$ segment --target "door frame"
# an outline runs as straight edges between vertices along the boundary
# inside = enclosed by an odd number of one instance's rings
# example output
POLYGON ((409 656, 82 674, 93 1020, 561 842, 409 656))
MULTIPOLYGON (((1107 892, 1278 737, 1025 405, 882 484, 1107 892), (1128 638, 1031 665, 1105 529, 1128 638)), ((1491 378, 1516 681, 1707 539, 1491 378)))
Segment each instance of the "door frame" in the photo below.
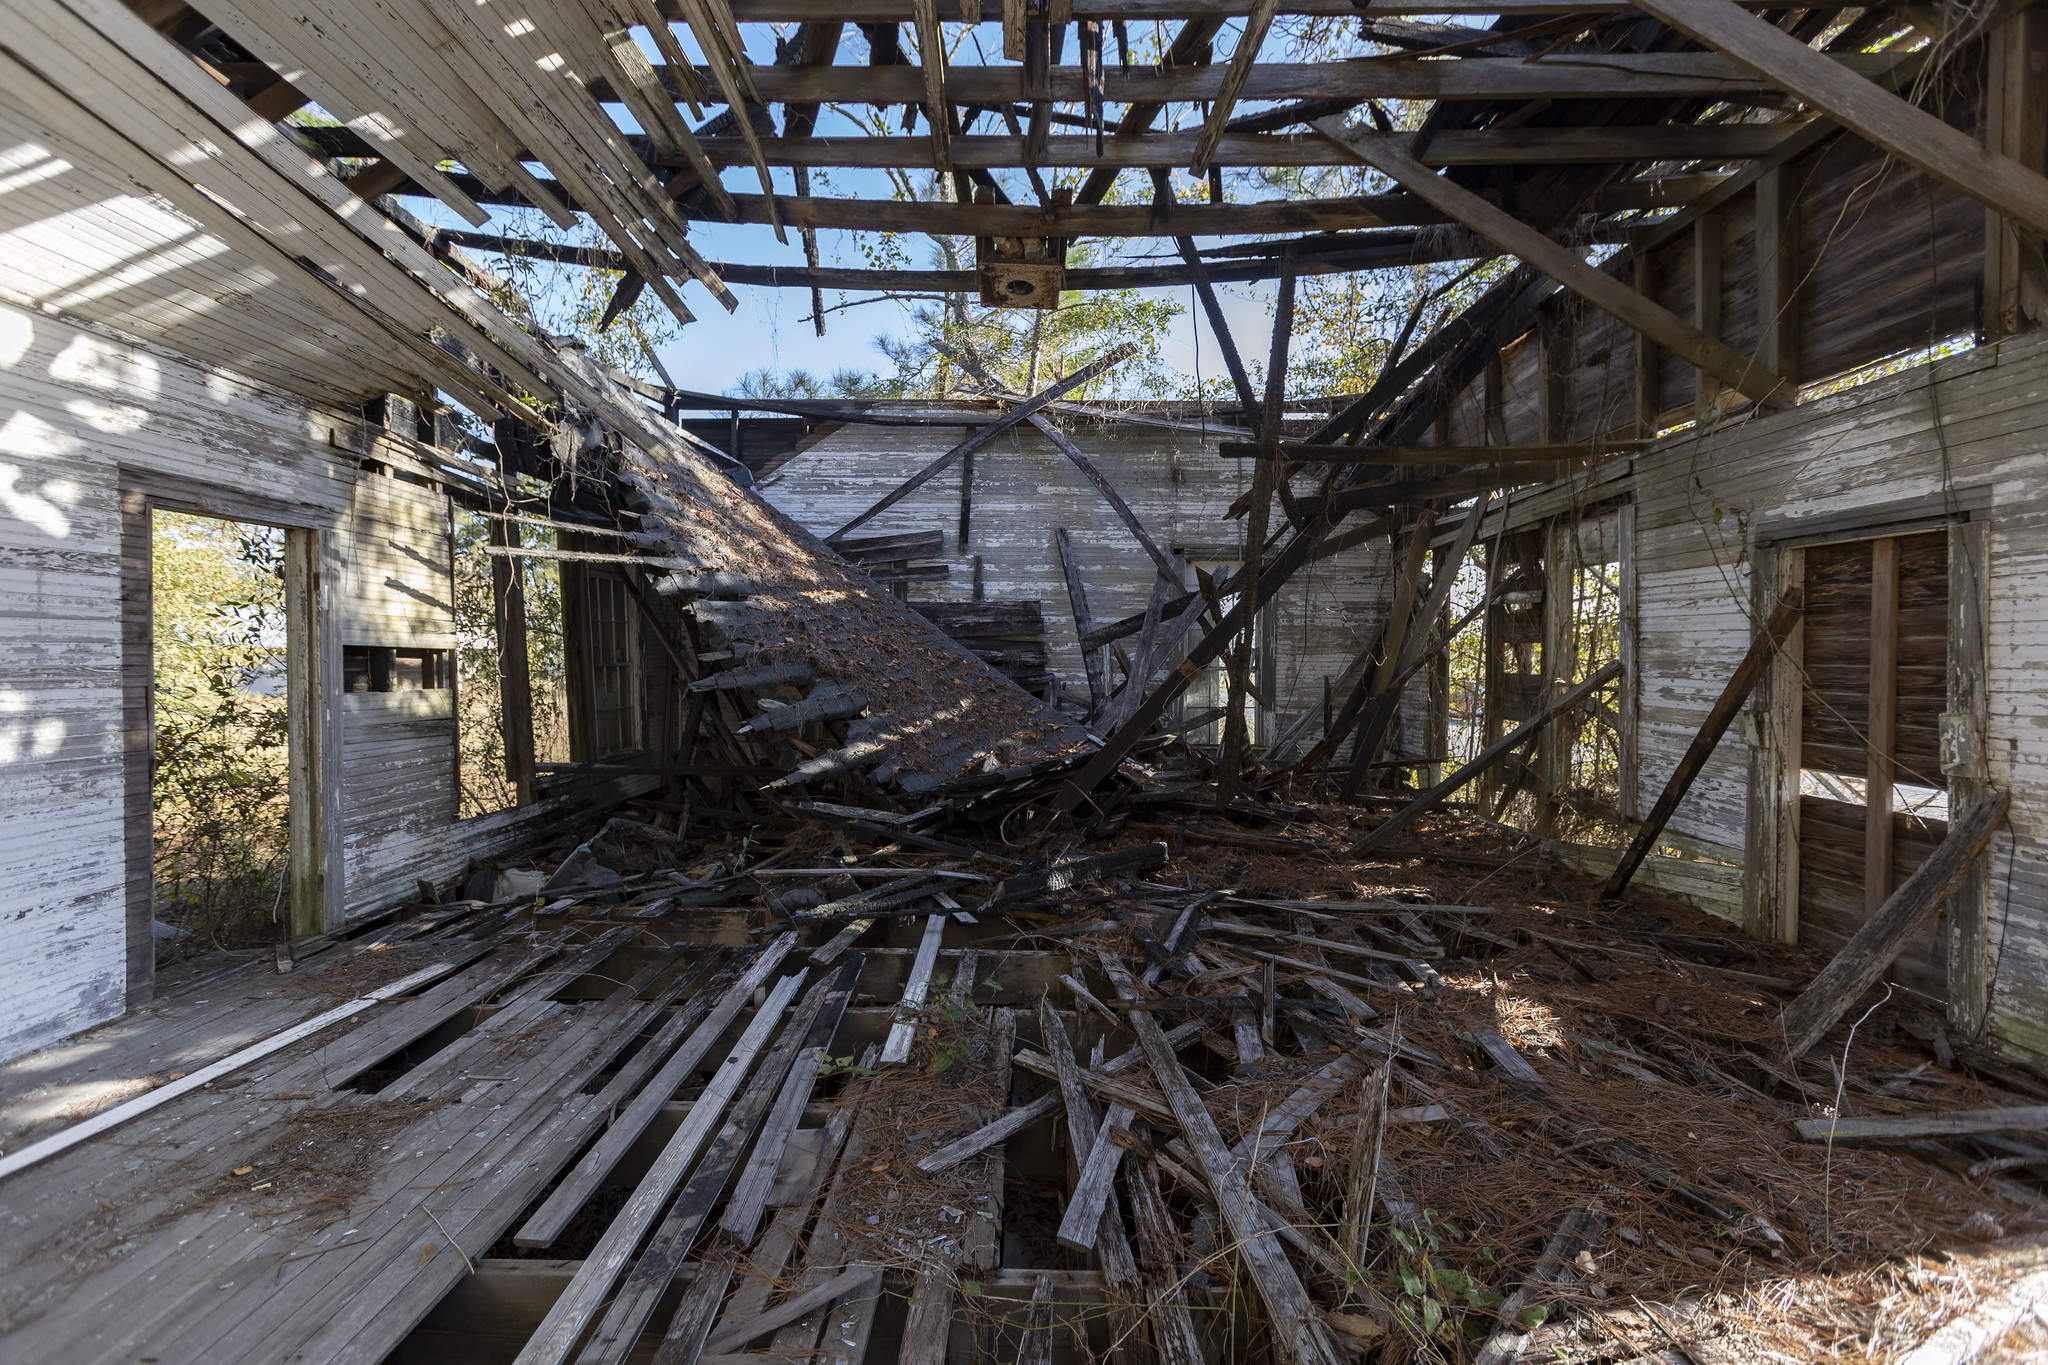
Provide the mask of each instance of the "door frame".
POLYGON ((121 524, 121 675, 127 1007, 147 1004, 154 994, 154 870, 153 866, 154 688, 153 512, 163 509, 273 527, 285 531, 287 663, 289 925, 292 939, 319 936, 341 926, 344 886, 338 832, 342 816, 339 711, 341 656, 334 597, 341 570, 333 529, 310 516, 309 509, 123 465, 118 471, 121 524))

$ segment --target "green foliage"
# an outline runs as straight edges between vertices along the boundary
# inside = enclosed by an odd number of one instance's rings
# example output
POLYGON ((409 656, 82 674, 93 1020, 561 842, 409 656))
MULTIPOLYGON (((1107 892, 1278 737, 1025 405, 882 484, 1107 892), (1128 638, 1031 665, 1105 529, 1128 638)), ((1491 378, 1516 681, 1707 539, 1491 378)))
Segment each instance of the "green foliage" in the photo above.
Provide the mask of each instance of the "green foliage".
MULTIPOLYGON (((507 771, 493 558, 486 553, 490 524, 481 517, 457 510, 454 526, 454 603, 457 669, 459 818, 465 819, 513 807, 517 797, 507 771)), ((556 560, 518 560, 527 632, 527 656, 536 761, 561 762, 569 760, 566 674, 559 565, 556 560)), ((552 545, 554 532, 542 527, 509 522, 516 544, 537 549, 552 545)))
MULTIPOLYGON (((1398 1250, 1388 1273, 1395 1318, 1417 1339, 1448 1341, 1461 1336, 1469 1314, 1488 1314, 1502 1303, 1502 1296, 1492 1291, 1471 1273, 1440 1261, 1444 1241, 1462 1240, 1464 1235, 1454 1223, 1439 1220, 1433 1209, 1422 1211, 1420 1226, 1410 1231, 1394 1224, 1388 1228, 1398 1250)), ((1491 1248, 1480 1248, 1481 1260, 1491 1262, 1491 1248)), ((1490 1317, 1474 1318, 1475 1324, 1490 1324, 1490 1317)))
POLYGON ((852 1055, 833 1057, 821 1049, 820 1079, 843 1074, 853 1079, 865 1078, 874 1075, 874 1069, 859 1064, 857 1057, 852 1055))
POLYGON ((154 878, 157 918, 191 933, 190 948, 255 946, 273 940, 287 858, 287 727, 284 685, 286 638, 282 533, 274 529, 160 510, 153 521, 154 706, 156 767, 153 784, 154 878))

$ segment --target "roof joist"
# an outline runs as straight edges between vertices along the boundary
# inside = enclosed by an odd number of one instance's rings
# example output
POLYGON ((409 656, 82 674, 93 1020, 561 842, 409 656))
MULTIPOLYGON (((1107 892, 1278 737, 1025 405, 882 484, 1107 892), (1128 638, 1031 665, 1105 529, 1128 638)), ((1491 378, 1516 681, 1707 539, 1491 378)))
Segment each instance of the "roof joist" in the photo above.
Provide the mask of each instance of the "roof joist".
MULTIPOLYGON (((1778 88, 1772 81, 1719 53, 1679 52, 1617 53, 1578 50, 1535 61, 1472 58, 1425 60, 1405 56, 1326 63, 1259 63, 1248 68, 1235 97, 1242 102, 1346 99, 1483 100, 1656 98, 1715 99, 1769 92, 1778 88)), ((765 103, 922 104, 927 98, 924 73, 917 67, 776 67, 752 68, 754 83, 765 103)), ((1222 98, 1231 72, 1214 64, 1169 70, 1138 67, 1103 72, 1103 100, 1109 104, 1205 104, 1222 98)), ((943 95, 956 106, 992 106, 1031 100, 1022 66, 960 66, 946 69, 943 95)), ((1908 53, 1827 54, 1824 60, 1859 76, 1874 76, 1918 59, 1908 53)), ((1048 69, 1049 98, 1056 103, 1081 103, 1089 93, 1083 67, 1062 65, 1048 69)))

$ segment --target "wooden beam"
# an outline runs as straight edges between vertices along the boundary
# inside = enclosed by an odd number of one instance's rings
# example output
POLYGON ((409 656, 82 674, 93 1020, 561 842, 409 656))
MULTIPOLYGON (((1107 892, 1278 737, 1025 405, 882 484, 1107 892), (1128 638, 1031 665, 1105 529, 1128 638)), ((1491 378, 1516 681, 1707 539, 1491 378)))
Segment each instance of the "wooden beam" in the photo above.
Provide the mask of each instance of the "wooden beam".
MULTIPOLYGON (((1246 413, 1255 411, 1258 401, 1215 292, 1209 270, 1196 248, 1191 235, 1176 236, 1176 244, 1231 379, 1240 404, 1246 413)), ((1250 453, 1263 449, 1263 445, 1250 444, 1245 447, 1250 453)))
POLYGON ((1649 855, 1662 831, 1740 709, 1755 688, 1773 654, 1803 614, 1803 589, 1789 586, 1735 670, 1674 771, 1665 788, 1601 890, 1604 897, 1620 896, 1643 860, 1649 855))
MULTIPOLYGON (((1248 690, 1260 614, 1245 616, 1230 662, 1217 800, 1219 808, 1227 809, 1236 792, 1250 743, 1243 712, 1248 690)), ((1276 441, 1279 430, 1286 372, 1291 345, 1297 282, 1291 251, 1283 255, 1283 267, 1269 352, 1264 403, 1258 424, 1262 442, 1276 441)), ((1250 504, 1246 520, 1239 594, 1257 599, 1271 504, 1279 470, 1278 462, 1267 460, 1254 465, 1250 504)), ((1132 680, 1140 687, 1149 684, 1149 676, 1132 680)))
POLYGON ((1549 720, 1583 703, 1590 695, 1621 674, 1619 662, 1610 663, 1563 695, 1548 704, 1514 730, 1493 743, 1470 762, 1421 795, 1354 844, 1347 854, 1352 858, 1362 857, 1459 789, 1500 762, 1508 753, 1535 736, 1549 720))
MULTIPOLYGON (((1074 618, 1077 640, 1085 639, 1095 627, 1079 567, 1067 528, 1055 529, 1055 548, 1062 570, 1074 618)), ((1108 700, 1104 665, 1099 649, 1088 649, 1083 647, 1081 651, 1090 694, 1089 715, 1095 715, 1108 700)))
POLYGON ((1756 181, 1753 202, 1755 269, 1758 304, 1757 361, 1763 367, 1792 381, 1797 378, 1798 324, 1796 293, 1800 278, 1797 188, 1790 183, 1790 172, 1781 166, 1766 170, 1756 181))
MULTIPOLYGON (((1234 98, 1245 101, 1408 99, 1533 100, 1543 98, 1716 98, 1774 92, 1779 85, 1727 56, 1712 52, 1582 53, 1541 61, 1379 59, 1315 63, 1255 63, 1244 74, 1234 98)), ((763 103, 856 102, 895 105, 919 104, 925 99, 924 75, 914 67, 750 67, 763 103)), ((1229 69, 1210 65, 1169 69, 1142 67, 1104 72, 1102 97, 1111 104, 1209 103, 1223 100, 1232 81, 1229 69)), ((998 107, 1036 100, 1020 67, 954 66, 946 73, 945 96, 956 106, 998 107)), ((1888 71, 1909 59, 1897 54, 1822 54, 1806 49, 1814 61, 1866 85, 1863 74, 1888 71)), ((1047 96, 1053 103, 1083 103, 1089 92, 1083 67, 1061 65, 1046 70, 1047 96)))
MULTIPOLYGON (((2036 173, 2048 168, 2048 22, 2032 10, 2023 11, 1992 30, 1986 41, 1985 146, 2036 173)), ((2023 241, 2003 215, 1987 211, 1981 332, 1988 341, 2030 330, 2048 319, 2048 278, 2038 245, 2023 241)))
POLYGON ((981 427, 964 441, 944 454, 826 538, 827 544, 842 538, 900 501, 967 453, 979 448, 1010 427, 1027 420, 1048 403, 1099 376, 1137 353, 1134 345, 1123 343, 1101 358, 1037 394, 1018 403, 1000 417, 981 427))
POLYGON ((2011 158, 1983 147, 1975 138, 1888 91, 1730 0, 1636 0, 1637 7, 1826 113, 1834 121, 1960 193, 1994 209, 2035 236, 2048 236, 2048 179, 2011 158))
POLYGON ((1865 840, 1863 866, 1865 916, 1875 915, 1892 891, 1893 831, 1893 792, 1897 727, 1897 671, 1900 586, 1899 579, 1899 543, 1897 537, 1878 537, 1871 542, 1871 580, 1869 613, 1865 812, 1865 840))
MULTIPOLYGON (((1703 334, 1718 341, 1722 330, 1723 254, 1723 216, 1717 212, 1703 214, 1695 220, 1693 234, 1694 323, 1703 334)), ((1696 371, 1694 410, 1695 420, 1705 421, 1713 411, 1718 392, 1718 384, 1713 376, 1703 369, 1696 371)))
POLYGON ((1214 152, 1237 101, 1244 90, 1257 62, 1258 55, 1279 8, 1280 0, 1253 0, 1230 61, 1208 111, 1190 166, 1190 172, 1198 178, 1206 175, 1214 152))
MULTIPOLYGON (((1422 465, 1471 466, 1489 464, 1518 464, 1586 460, 1614 454, 1635 454, 1650 443, 1639 439, 1582 443, 1578 442, 1445 447, 1302 444, 1280 446, 1276 454, 1283 463, 1298 464, 1323 463, 1401 466, 1422 465)), ((1217 453, 1224 458, 1254 458, 1262 452, 1256 442, 1220 442, 1217 453)))
POLYGON ((938 17, 936 0, 913 0, 921 73, 923 80, 926 119, 930 132, 931 160, 934 169, 943 175, 951 170, 950 148, 951 116, 946 91, 946 60, 943 34, 938 17))
POLYGON ((2005 814, 2009 794, 1996 791, 1951 822, 1945 839, 1875 915, 1866 920, 1807 988, 1779 1017, 1777 1035, 1788 1040, 1787 1055, 1796 1059, 1810 1049, 1882 976, 1924 922, 1947 900, 1971 871, 2005 814))
POLYGON ((1318 130, 1421 197, 1637 331, 1650 334, 1664 348, 1678 354, 1763 406, 1790 406, 1796 396, 1790 387, 1726 344, 1712 338, 1545 235, 1459 185, 1433 173, 1390 140, 1345 127, 1340 118, 1317 121, 1318 130))

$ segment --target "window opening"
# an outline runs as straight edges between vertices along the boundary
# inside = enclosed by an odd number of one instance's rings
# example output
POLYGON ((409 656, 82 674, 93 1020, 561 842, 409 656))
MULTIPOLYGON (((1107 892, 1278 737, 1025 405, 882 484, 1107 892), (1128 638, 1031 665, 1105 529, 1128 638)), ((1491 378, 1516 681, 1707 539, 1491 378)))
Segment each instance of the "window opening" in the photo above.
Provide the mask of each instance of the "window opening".
POLYGON ((592 574, 587 577, 587 636, 591 691, 591 735, 595 759, 615 757, 640 747, 635 608, 622 577, 608 574, 592 574))

